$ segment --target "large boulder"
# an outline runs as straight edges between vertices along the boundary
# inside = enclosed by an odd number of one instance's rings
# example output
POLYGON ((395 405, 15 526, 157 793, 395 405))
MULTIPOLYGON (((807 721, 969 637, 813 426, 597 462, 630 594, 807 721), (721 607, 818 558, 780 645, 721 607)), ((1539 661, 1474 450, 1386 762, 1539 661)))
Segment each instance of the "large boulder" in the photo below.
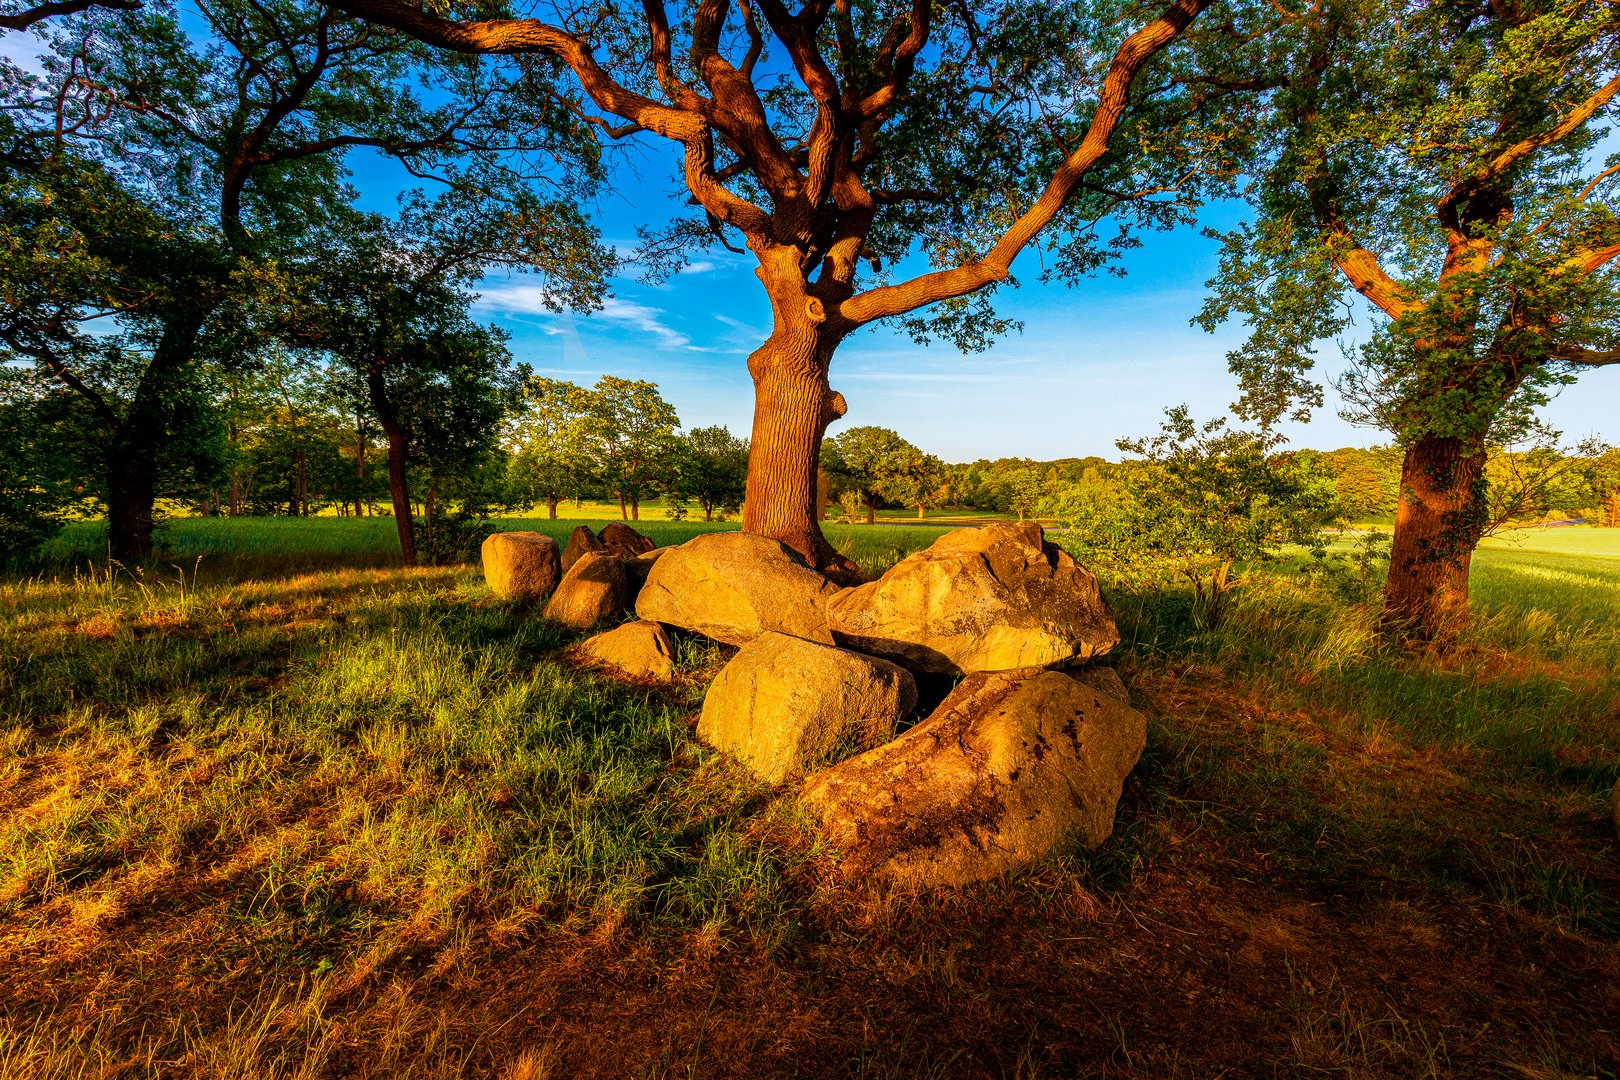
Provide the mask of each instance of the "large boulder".
POLYGON ((561 576, 558 547, 555 539, 537 532, 513 531, 492 533, 481 544, 481 560, 486 581, 493 593, 504 599, 541 600, 551 593, 561 576))
POLYGON ((577 629, 585 629, 607 620, 619 618, 624 612, 627 592, 626 572, 622 560, 609 554, 586 552, 565 572, 544 612, 546 618, 577 629))
POLYGON ((674 650, 668 634, 659 623, 640 621, 623 625, 590 638, 580 645, 582 653, 591 659, 631 676, 663 682, 671 681, 674 670, 674 650))
POLYGON ((653 550, 656 546, 653 541, 625 523, 619 522, 611 522, 600 531, 599 538, 601 542, 608 551, 627 560, 653 550))
POLYGON ((808 777, 801 798, 843 853, 846 873, 908 888, 955 885, 988 878, 1041 857, 1070 835, 1093 849, 1110 835, 1123 782, 1145 746, 1145 718, 1123 702, 1054 670, 969 675, 927 719, 890 742, 808 777))
POLYGON ((826 619, 827 599, 839 591, 837 586, 804 564, 793 551, 774 539, 739 532, 703 534, 663 554, 654 564, 635 603, 638 617, 671 625, 729 644, 742 645, 771 630, 827 644, 834 643, 826 619))
POLYGON ((566 573, 584 553, 604 553, 607 549, 595 532, 585 525, 580 525, 573 529, 561 554, 561 570, 566 573))
POLYGON ((1071 663, 1105 653, 1120 640, 1113 617, 1100 595, 1096 578, 1054 544, 1044 543, 1038 523, 996 525, 950 532, 927 549, 902 560, 876 581, 844 591, 828 602, 827 616, 836 641, 862 651, 889 657, 916 669, 939 673, 997 671, 1071 663))
POLYGON ((770 783, 780 783, 878 745, 893 736, 897 722, 915 707, 918 693, 911 673, 889 662, 780 633, 766 632, 744 647, 722 670, 708 690, 697 731, 702 740, 741 759, 757 776, 770 783))
POLYGON ((664 554, 673 549, 669 547, 660 547, 624 560, 628 578, 627 605, 633 607, 654 565, 664 554))

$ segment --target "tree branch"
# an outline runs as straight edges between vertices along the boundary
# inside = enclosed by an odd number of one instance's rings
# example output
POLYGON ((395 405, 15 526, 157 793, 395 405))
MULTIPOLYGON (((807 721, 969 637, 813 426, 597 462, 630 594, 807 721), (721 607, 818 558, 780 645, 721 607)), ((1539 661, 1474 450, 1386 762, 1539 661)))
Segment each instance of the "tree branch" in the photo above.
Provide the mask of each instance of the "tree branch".
POLYGON ((15 14, 0 15, 0 30, 25 31, 37 23, 54 16, 76 14, 95 8, 123 11, 135 11, 142 7, 141 0, 51 0, 15 14))
POLYGON ((1504 149, 1488 161, 1470 172, 1456 183, 1438 203, 1442 208, 1460 201, 1504 174, 1517 163, 1538 149, 1558 142, 1576 131, 1620 92, 1620 75, 1616 75, 1550 129, 1525 138, 1504 149))
POLYGON ((589 45, 581 38, 535 19, 500 19, 464 22, 441 18, 401 0, 329 0, 330 5, 348 14, 400 31, 428 44, 451 51, 476 55, 514 55, 537 53, 553 56, 570 66, 584 91, 598 107, 665 137, 682 142, 699 135, 706 123, 703 117, 691 110, 663 105, 628 89, 611 77, 596 60, 589 45))
POLYGON ((1583 348, 1578 346, 1557 346, 1550 350, 1548 355, 1552 359, 1585 366, 1596 367, 1620 364, 1620 349, 1599 350, 1583 348))
POLYGON ((1055 218, 1071 194, 1105 152, 1129 102, 1129 89, 1136 75, 1156 53, 1182 33, 1213 0, 1176 0, 1157 19, 1130 35, 1115 54, 1102 86, 1096 110, 1083 140, 1060 165, 1035 203, 1009 227, 986 256, 973 262, 919 276, 907 282, 876 288, 851 298, 840 306, 838 315, 852 327, 907 312, 925 305, 969 293, 1007 277, 1011 262, 1038 233, 1055 218))

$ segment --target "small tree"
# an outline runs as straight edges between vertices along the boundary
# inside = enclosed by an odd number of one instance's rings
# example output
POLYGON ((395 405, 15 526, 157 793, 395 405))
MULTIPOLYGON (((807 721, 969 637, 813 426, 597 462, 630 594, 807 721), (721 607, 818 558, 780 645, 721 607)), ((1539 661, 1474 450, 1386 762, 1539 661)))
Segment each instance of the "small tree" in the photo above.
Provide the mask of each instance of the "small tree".
POLYGON ((1027 516, 1034 513, 1047 492, 1045 483, 1039 472, 1032 468, 1015 469, 1007 475, 1004 482, 1006 487, 1008 508, 1017 514, 1021 523, 1027 516))
POLYGON ((1310 458, 1277 452, 1278 436, 1228 429, 1219 418, 1199 426, 1183 406, 1168 410, 1159 434, 1150 438, 1118 440, 1119 449, 1141 460, 1121 472, 1119 489, 1110 490, 1098 485, 1071 485, 1050 503, 1063 527, 1074 530, 1074 543, 1100 559, 1139 572, 1164 567, 1184 579, 1194 591, 1194 621, 1202 628, 1218 627, 1225 613, 1234 564, 1275 558, 1286 543, 1322 548, 1321 530, 1339 513, 1331 475, 1310 458))
POLYGON ((702 509, 705 521, 713 521, 716 510, 725 515, 738 512, 743 500, 747 474, 748 442, 734 436, 724 426, 712 426, 688 431, 682 439, 680 466, 676 489, 681 496, 695 501, 702 509))
POLYGON ((531 375, 524 382, 521 405, 509 423, 505 441, 512 454, 509 469, 509 484, 516 500, 531 505, 542 501, 547 505, 549 518, 555 520, 560 502, 581 492, 591 481, 591 462, 586 452, 584 422, 589 413, 589 392, 571 382, 531 375))
POLYGON ((927 455, 890 429, 873 426, 850 428, 824 444, 822 463, 836 492, 855 491, 866 506, 866 523, 874 522, 876 509, 890 504, 917 505, 916 499, 925 499, 931 476, 941 468, 937 458, 927 455))
POLYGON ((639 520, 639 502, 655 497, 674 486, 677 470, 677 428, 680 422, 674 408, 662 398, 655 383, 604 375, 587 394, 580 422, 585 450, 591 461, 596 482, 616 497, 623 520, 639 520))

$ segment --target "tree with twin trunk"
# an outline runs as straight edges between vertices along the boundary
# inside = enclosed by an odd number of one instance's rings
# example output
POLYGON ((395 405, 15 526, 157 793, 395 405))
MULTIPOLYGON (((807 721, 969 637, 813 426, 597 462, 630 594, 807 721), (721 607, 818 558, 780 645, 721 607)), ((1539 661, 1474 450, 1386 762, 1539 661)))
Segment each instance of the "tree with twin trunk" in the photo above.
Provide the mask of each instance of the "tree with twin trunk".
POLYGON ((1151 225, 1168 221, 1165 205, 1145 196, 1181 190, 1200 166, 1172 153, 1136 153, 1159 144, 1158 125, 1186 105, 1189 84, 1169 78, 1135 88, 1138 75, 1211 1, 1183 0, 1150 9, 1007 1, 987 4, 810 0, 795 12, 779 0, 707 0, 686 6, 675 24, 664 2, 547 4, 548 18, 465 19, 404 0, 330 0, 336 7, 452 52, 551 58, 571 68, 582 92, 557 99, 609 138, 651 132, 680 148, 684 184, 699 214, 648 237, 664 253, 694 239, 751 252, 773 313, 773 332, 747 360, 756 393, 743 529, 779 539, 834 576, 856 572, 823 538, 817 522, 817 456, 826 428, 847 410, 828 378, 834 351, 851 333, 873 322, 897 320, 921 337, 935 332, 971 348, 1011 325, 991 308, 989 295, 1009 280, 1013 259, 1045 232, 1049 275, 1075 280, 1130 243, 1129 234, 1099 240, 1094 223, 1115 210, 1151 225), (1127 118, 1141 126, 1120 139, 1127 118))
MULTIPOLYGON (((1383 319, 1339 386, 1349 418, 1392 431, 1404 453, 1383 616, 1388 628, 1415 639, 1445 639, 1467 624, 1470 556, 1489 519, 1485 472, 1488 446, 1513 444, 1528 429, 1532 410, 1581 369, 1620 362, 1620 290, 1614 261, 1620 254, 1620 155, 1601 161, 1602 139, 1620 87, 1620 8, 1600 0, 1399 4, 1386 0, 1318 0, 1260 43, 1239 43, 1207 56, 1201 78, 1262 95, 1250 169, 1255 220, 1227 234, 1215 294, 1201 317, 1207 327, 1241 314, 1253 333, 1230 358, 1246 389, 1241 411, 1268 424, 1320 402, 1320 391, 1307 380, 1314 343, 1344 331, 1351 317, 1347 284, 1383 319)), ((1212 111, 1212 125, 1232 120, 1212 111)))
POLYGON ((406 567, 418 564, 418 543, 409 474, 412 467, 450 473, 464 472, 495 450, 502 421, 515 408, 521 394, 522 372, 512 368, 502 335, 470 318, 472 298, 435 273, 412 275, 412 252, 388 244, 388 229, 374 228, 367 243, 358 240, 297 283, 304 294, 288 302, 279 331, 287 342, 325 361, 336 383, 377 420, 386 440, 390 494, 402 559, 406 567))

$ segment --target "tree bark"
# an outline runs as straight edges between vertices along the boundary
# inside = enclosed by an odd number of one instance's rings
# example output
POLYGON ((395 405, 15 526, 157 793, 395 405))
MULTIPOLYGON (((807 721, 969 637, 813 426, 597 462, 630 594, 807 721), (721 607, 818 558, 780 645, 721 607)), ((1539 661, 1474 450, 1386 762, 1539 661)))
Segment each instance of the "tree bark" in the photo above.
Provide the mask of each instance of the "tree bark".
POLYGON ((126 561, 146 559, 152 555, 158 452, 170 434, 168 402, 172 400, 173 382, 194 357, 202 316, 191 313, 166 322, 150 361, 139 382, 125 418, 113 431, 108 457, 108 519, 112 557, 126 561))
POLYGON ((548 497, 548 511, 550 520, 556 520, 558 516, 558 508, 560 500, 558 497, 553 495, 548 497))
POLYGON ((1382 617, 1385 627, 1403 636, 1422 641, 1444 641, 1468 626, 1469 564, 1486 518, 1483 477, 1486 455, 1482 437, 1422 436, 1409 445, 1405 453, 1382 617))
POLYGON ((119 439, 108 459, 108 516, 111 556, 122 562, 133 562, 150 558, 153 551, 155 488, 154 447, 136 448, 119 439))
POLYGON ((417 563, 413 516, 406 475, 411 434, 399 421, 388 397, 380 363, 372 365, 368 373, 368 390, 370 399, 386 437, 389 478, 392 503, 404 566, 413 568, 417 563))
POLYGON ((633 496, 630 501, 631 520, 639 521, 639 500, 633 496))
MULTIPOLYGON (((817 522, 817 475, 822 439, 829 424, 846 412, 843 397, 828 386, 828 364, 835 341, 823 342, 813 325, 790 329, 778 303, 777 329, 747 361, 756 392, 742 525, 743 531, 775 538, 801 555, 809 565, 841 583, 861 580, 858 570, 826 541, 817 522)), ((819 306, 812 301, 806 312, 819 313, 819 306)))
POLYGON ((409 434, 396 424, 385 422, 383 426, 387 437, 389 474, 392 503, 401 550, 403 564, 409 568, 417 565, 413 516, 406 476, 409 448, 409 434))
POLYGON ((629 520, 629 516, 627 510, 625 497, 622 491, 618 491, 616 494, 621 516, 621 520, 629 520))

